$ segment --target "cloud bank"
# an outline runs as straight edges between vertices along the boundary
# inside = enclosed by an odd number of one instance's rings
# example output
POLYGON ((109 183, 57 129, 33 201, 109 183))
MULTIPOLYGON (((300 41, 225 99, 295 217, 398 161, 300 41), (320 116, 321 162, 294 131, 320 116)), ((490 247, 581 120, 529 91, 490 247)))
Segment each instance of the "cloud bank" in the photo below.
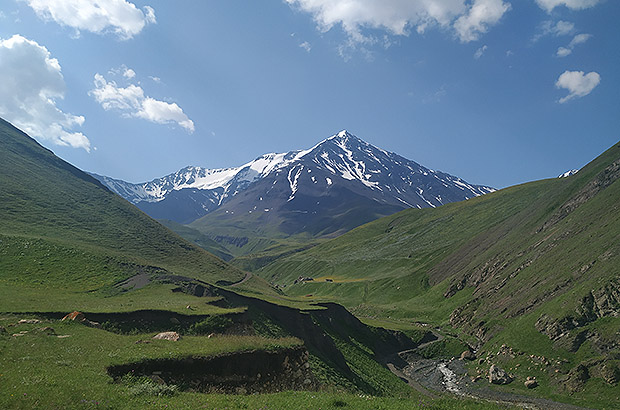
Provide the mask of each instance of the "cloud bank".
POLYGON ((570 9, 579 10, 589 8, 594 6, 600 2, 600 0, 535 0, 540 7, 550 13, 555 7, 564 6, 570 9))
MULTIPOLYGON (((157 100, 151 97, 145 95, 144 90, 138 85, 130 84, 126 87, 118 86, 115 81, 107 81, 101 74, 97 73, 94 77, 94 82, 95 88, 90 91, 90 95, 106 110, 116 110, 121 112, 123 116, 128 117, 141 118, 159 124, 168 124, 175 123, 183 128, 190 133, 194 132, 194 122, 190 119, 176 103, 169 103, 157 100)), ((125 67, 123 70, 123 75, 126 79, 135 77, 135 72, 125 67), (126 75, 129 72, 133 74, 130 76, 126 75)))
POLYGON ((141 32, 147 24, 156 23, 156 18, 153 8, 145 5, 141 10, 132 3, 125 0, 21 0, 26 2, 35 12, 39 18, 73 28, 78 31, 83 30, 98 34, 113 33, 123 40, 129 39, 141 32))
POLYGON ((462 0, 425 0, 421 1, 389 0, 378 1, 374 0, 285 0, 288 4, 312 15, 320 30, 326 32, 336 25, 340 25, 352 41, 358 43, 368 43, 373 41, 372 37, 364 34, 364 29, 377 29, 386 31, 393 35, 408 35, 411 27, 420 33, 433 26, 453 29, 457 37, 463 42, 475 41, 492 26, 498 23, 500 19, 510 8, 510 4, 501 0, 476 0, 469 2, 462 0))
POLYGON ((0 38, 0 108, 0 115, 33 137, 50 142, 57 145, 81 148, 90 153, 91 144, 87 137, 80 132, 74 132, 73 128, 80 126, 84 123, 84 117, 63 112, 57 105, 57 100, 64 98, 65 84, 61 71, 61 67, 57 59, 51 57, 50 52, 43 46, 20 35, 15 35, 5 40, 0 38))

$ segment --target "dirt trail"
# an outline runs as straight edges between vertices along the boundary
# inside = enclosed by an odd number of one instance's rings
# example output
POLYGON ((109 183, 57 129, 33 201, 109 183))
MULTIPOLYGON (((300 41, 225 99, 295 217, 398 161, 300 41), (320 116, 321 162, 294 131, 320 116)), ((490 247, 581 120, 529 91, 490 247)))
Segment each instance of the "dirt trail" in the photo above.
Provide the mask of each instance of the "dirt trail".
POLYGON ((248 272, 247 271, 245 277, 241 280, 237 282, 230 285, 231 287, 238 286, 244 283, 249 280, 252 276, 252 273, 248 272))

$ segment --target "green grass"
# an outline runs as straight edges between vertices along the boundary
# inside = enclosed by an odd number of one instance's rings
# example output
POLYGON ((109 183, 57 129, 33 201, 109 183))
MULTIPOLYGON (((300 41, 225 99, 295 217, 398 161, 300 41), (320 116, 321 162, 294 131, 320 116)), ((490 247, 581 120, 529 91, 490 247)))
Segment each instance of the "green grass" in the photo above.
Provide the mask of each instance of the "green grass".
POLYGON ((153 340, 150 344, 135 344, 136 340, 151 338, 152 334, 136 335, 119 335, 73 323, 46 320, 42 323, 15 325, 22 316, 4 315, 0 318, 0 325, 8 328, 10 333, 29 332, 17 338, 6 334, 0 336, 0 408, 7 409, 38 408, 106 408, 111 409, 170 408, 180 409, 201 408, 256 409, 260 408, 281 409, 295 408, 308 409, 322 408, 391 409, 429 408, 434 409, 489 409, 498 407, 474 402, 447 399, 431 400, 413 394, 409 397, 376 397, 360 394, 325 392, 289 392, 265 395, 237 396, 177 392, 170 395, 156 395, 158 390, 130 383, 113 383, 105 370, 106 366, 137 361, 146 358, 181 358, 191 356, 210 356, 226 352, 259 349, 274 349, 298 345, 299 341, 291 338, 267 339, 259 337, 219 336, 212 338, 186 336, 177 342, 153 340), (61 338, 37 330, 45 326, 51 326, 57 335, 71 335, 61 338))
MULTIPOLYGON (((573 366, 596 357, 611 358, 614 353, 598 354, 588 341, 577 353, 557 352, 549 339, 535 329, 534 324, 543 313, 555 319, 576 314, 583 297, 605 287, 620 276, 620 180, 616 180, 563 218, 556 218, 563 204, 614 171, 603 171, 620 158, 620 145, 616 144, 572 177, 539 181, 509 188, 478 198, 433 209, 407 210, 362 226, 333 240, 318 245, 308 250, 278 259, 256 272, 267 280, 282 285, 289 296, 311 295, 316 299, 338 301, 369 323, 383 323, 397 329, 407 328, 411 322, 423 322, 452 332, 472 344, 480 343, 485 350, 505 343, 536 355, 559 355, 573 366), (300 276, 312 276, 316 281, 292 284, 300 276), (323 278, 332 278, 335 282, 326 282, 323 278)), ((589 399, 603 408, 620 404, 611 386, 601 387, 597 377, 587 384, 582 398, 566 396, 557 385, 536 390, 535 394, 585 405, 589 399)), ((618 326, 600 318, 586 327, 609 341, 617 340, 618 326)), ((444 351, 454 355, 458 347, 443 346, 444 351)), ((550 375, 546 380, 558 379, 550 375)))
POLYGON ((70 322, 47 321, 37 324, 16 324, 21 316, 3 315, 0 322, 11 333, 0 336, 0 408, 18 408, 31 407, 35 402, 39 408, 68 407, 87 407, 81 400, 108 403, 108 407, 131 408, 134 398, 128 394, 126 386, 111 383, 111 379, 106 372, 107 366, 141 361, 146 358, 157 359, 182 358, 192 356, 213 356, 221 353, 264 349, 269 350, 298 345, 300 341, 293 338, 269 339, 259 337, 235 336, 198 337, 186 336, 177 342, 150 339, 154 334, 120 335, 70 322), (54 336, 38 330, 46 325, 56 330, 54 336), (136 344, 136 340, 151 340, 151 343, 136 344), (25 335, 17 337, 9 335, 27 331, 25 335), (68 335, 65 339, 55 335, 68 335))
POLYGON ((190 244, 102 186, 98 181, 62 160, 4 121, 0 121, 0 211, 2 222, 0 234, 61 242, 87 252, 94 248, 94 253, 104 253, 110 256, 116 256, 132 263, 155 265, 181 275, 189 275, 213 282, 222 279, 233 281, 243 278, 243 273, 196 246, 190 244))
POLYGON ((226 261, 230 261, 233 257, 232 255, 226 247, 200 232, 185 225, 180 224, 176 222, 168 220, 159 220, 160 223, 180 236, 190 242, 195 244, 216 256, 226 261))
MULTIPOLYGON (((602 356, 592 342, 585 342, 575 354, 555 349, 551 341, 533 327, 541 313, 557 318, 574 313, 584 295, 618 277, 620 262, 620 211, 620 180, 544 231, 539 230, 571 198, 620 155, 620 146, 612 148, 573 177, 525 184, 479 198, 434 209, 410 210, 370 223, 336 239, 300 252, 299 243, 277 244, 268 226, 247 244, 248 250, 267 250, 256 259, 238 259, 241 266, 257 267, 264 280, 254 276, 234 290, 240 294, 303 310, 322 309, 312 303, 327 301, 342 303, 367 322, 401 329, 421 339, 425 327, 412 322, 430 323, 472 342, 482 329, 481 350, 489 355, 504 343, 526 352, 565 360, 561 371, 602 356), (316 281, 292 285, 297 276, 312 276, 316 281), (286 295, 272 289, 266 281, 285 285, 286 295)), ((230 283, 243 279, 245 273, 184 240, 102 187, 97 181, 58 158, 3 121, 0 125, 0 312, 130 312, 145 309, 163 309, 183 314, 220 315, 244 311, 244 307, 225 309, 209 304, 215 300, 171 292, 173 286, 155 282, 141 289, 123 291, 114 285, 139 273, 183 275, 213 283, 222 280, 230 283)), ((104 367, 149 358, 178 358, 252 349, 270 349, 298 344, 297 339, 283 338, 276 324, 264 323, 261 332, 272 337, 214 337, 187 336, 179 342, 134 343, 140 338, 151 338, 151 334, 120 335, 72 323, 8 326, 18 321, 15 315, 2 313, 0 322, 10 333, 0 335, 0 408, 151 408, 155 407, 194 408, 200 407, 275 408, 485 408, 484 404, 447 398, 436 400, 423 399, 375 361, 371 341, 341 327, 332 336, 355 376, 348 380, 313 357, 313 366, 322 380, 344 389, 371 391, 382 398, 334 391, 248 396, 221 396, 169 391, 142 382, 111 384, 104 367), (57 338, 36 330, 43 325, 51 325, 68 338, 57 338), (10 336, 25 330, 25 336, 10 336)), ((541 387, 532 394, 518 383, 501 389, 608 408, 618 404, 617 386, 606 386, 595 376, 586 384, 586 390, 567 398, 552 375, 520 356, 503 362, 523 379, 529 371, 540 378, 541 387)), ((585 327, 605 339, 616 338, 619 320, 604 317, 585 327)), ((451 337, 428 347, 429 356, 454 355, 464 346, 451 337)), ((210 319, 191 331, 198 335, 222 326, 221 319, 210 319)))

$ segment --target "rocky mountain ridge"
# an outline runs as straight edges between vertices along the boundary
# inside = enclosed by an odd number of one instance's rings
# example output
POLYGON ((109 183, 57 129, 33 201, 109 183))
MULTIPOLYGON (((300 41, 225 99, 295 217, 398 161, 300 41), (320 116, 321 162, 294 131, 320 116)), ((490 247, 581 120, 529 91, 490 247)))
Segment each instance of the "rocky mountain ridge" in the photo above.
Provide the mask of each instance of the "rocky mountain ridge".
MULTIPOLYGON (((169 175, 147 182, 135 184, 99 175, 92 174, 111 190, 134 204, 153 217, 160 219, 168 219, 181 223, 188 223, 220 208, 237 196, 254 188, 250 207, 242 207, 244 212, 268 212, 275 208, 282 207, 302 196, 315 198, 329 196, 329 192, 343 188, 376 202, 378 206, 389 205, 396 209, 434 207, 450 202, 463 200, 494 191, 491 187, 470 184, 460 178, 427 168, 417 163, 369 144, 346 131, 342 131, 305 150, 265 154, 239 167, 216 169, 209 169, 191 166, 169 175), (263 202, 278 192, 277 199, 267 207, 263 202), (260 182, 261 188, 255 189, 260 182), (273 189, 278 184, 280 189, 273 189)), ((238 206, 232 206, 229 212, 234 212, 238 206)))

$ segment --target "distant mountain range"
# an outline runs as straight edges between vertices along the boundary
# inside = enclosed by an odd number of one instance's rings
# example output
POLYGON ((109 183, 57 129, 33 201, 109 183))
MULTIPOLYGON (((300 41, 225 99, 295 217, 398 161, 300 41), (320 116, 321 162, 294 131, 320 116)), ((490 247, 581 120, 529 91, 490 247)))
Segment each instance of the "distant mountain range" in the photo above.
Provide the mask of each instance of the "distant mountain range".
POLYGON ((291 235, 308 234, 313 237, 342 233, 371 220, 408 208, 436 207, 446 203, 464 200, 495 191, 490 187, 470 184, 458 177, 427 168, 415 162, 369 144, 346 131, 342 131, 306 150, 266 154, 237 168, 211 169, 196 167, 186 167, 177 172, 149 182, 135 184, 94 174, 96 178, 110 189, 134 204, 152 217, 188 225, 214 237, 226 237, 228 241, 242 241, 249 236, 286 237, 291 235))

